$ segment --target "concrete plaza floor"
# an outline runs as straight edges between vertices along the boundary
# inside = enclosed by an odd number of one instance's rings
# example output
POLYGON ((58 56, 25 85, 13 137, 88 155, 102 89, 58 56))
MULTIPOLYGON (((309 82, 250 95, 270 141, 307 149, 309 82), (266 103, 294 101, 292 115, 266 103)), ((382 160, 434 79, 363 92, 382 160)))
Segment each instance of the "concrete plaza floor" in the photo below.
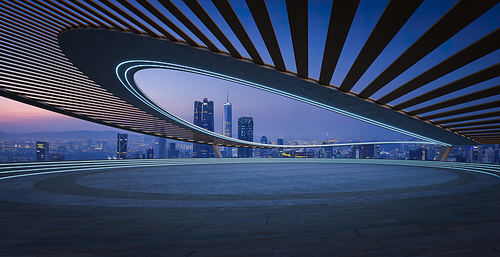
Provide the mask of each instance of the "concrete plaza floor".
POLYGON ((0 180, 0 256, 282 256, 500 256, 500 178, 489 174, 442 168, 321 161, 288 160, 272 161, 256 160, 212 160, 193 162, 172 160, 165 166, 126 167, 118 169, 102 169, 44 174, 0 180))

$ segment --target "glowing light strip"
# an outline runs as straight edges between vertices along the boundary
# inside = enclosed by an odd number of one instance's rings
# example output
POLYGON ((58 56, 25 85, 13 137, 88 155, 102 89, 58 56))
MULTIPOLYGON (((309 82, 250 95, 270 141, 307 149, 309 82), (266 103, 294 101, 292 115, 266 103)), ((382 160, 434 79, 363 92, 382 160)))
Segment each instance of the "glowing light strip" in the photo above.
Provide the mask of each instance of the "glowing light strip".
MULTIPOLYGON (((59 173, 113 169, 128 168, 154 167, 169 166, 209 164, 227 164, 250 163, 270 163, 293 162, 320 163, 341 163, 386 165, 397 166, 432 167, 433 168, 452 169, 485 174, 500 178, 500 166, 496 165, 486 164, 464 163, 452 162, 397 160, 385 160, 345 159, 322 159, 306 160, 302 159, 293 161, 289 159, 214 159, 190 159, 185 161, 181 160, 155 159, 151 160, 121 160, 86 161, 91 167, 84 168, 66 167, 76 164, 73 162, 59 162, 57 163, 68 168, 49 171, 39 172, 45 168, 35 169, 18 170, 18 172, 25 172, 32 171, 35 173, 22 174, 10 176, 0 177, 1 180, 31 176, 59 173), (116 166, 118 161, 123 165, 116 166), (97 167, 91 164, 103 165, 97 167)), ((46 163, 31 164, 30 166, 38 166, 45 167, 46 163)), ((12 166, 18 166, 13 163, 12 166)))
MULTIPOLYGON (((195 126, 179 117, 171 113, 155 102, 136 85, 134 80, 132 83, 129 79, 129 72, 137 69, 154 68, 162 68, 188 72, 203 75, 237 83, 280 95, 328 110, 353 118, 384 128, 410 136, 427 141, 422 144, 435 144, 439 145, 450 146, 450 144, 446 143, 423 136, 389 125, 331 106, 283 91, 252 82, 218 73, 182 65, 164 62, 143 60, 131 60, 120 63, 116 68, 115 72, 122 85, 141 101, 155 110, 171 119, 199 132, 221 139, 248 145, 267 147, 276 147, 275 145, 271 145, 249 142, 223 136, 202 128, 195 126)), ((304 146, 299 147, 304 149, 304 146)))

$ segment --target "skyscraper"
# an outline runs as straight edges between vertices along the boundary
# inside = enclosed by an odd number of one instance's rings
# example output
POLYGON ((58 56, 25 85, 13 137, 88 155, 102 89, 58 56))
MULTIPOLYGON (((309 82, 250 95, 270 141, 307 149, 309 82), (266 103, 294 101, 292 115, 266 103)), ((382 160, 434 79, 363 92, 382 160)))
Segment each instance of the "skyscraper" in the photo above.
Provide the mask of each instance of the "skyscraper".
MULTIPOLYGON (((259 150, 259 154, 261 158, 265 158, 269 157, 270 153, 269 149, 267 148, 262 148, 259 150)), ((261 143, 266 144, 268 144, 268 140, 266 136, 262 136, 261 139, 261 143)))
POLYGON ((156 154, 155 158, 162 159, 166 158, 166 138, 160 137, 158 137, 155 143, 155 147, 154 151, 156 154))
MULTIPOLYGON (((228 94, 226 103, 224 103, 223 108, 223 135, 228 137, 232 137, 232 106, 230 102, 228 100, 228 94)), ((223 157, 230 157, 231 155, 232 148, 228 147, 223 147, 222 152, 223 157)))
MULTIPOLYGON (((213 101, 208 101, 208 99, 204 97, 203 102, 197 101, 194 102, 194 119, 193 123, 198 126, 202 128, 206 129, 210 131, 214 131, 214 118, 213 105, 213 101)), ((193 144, 193 158, 210 158, 214 157, 214 153, 210 145, 204 144, 193 144)))
POLYGON ((228 97, 227 95, 227 100, 225 104, 222 106, 224 107, 223 120, 224 136, 231 137, 232 137, 232 106, 230 102, 229 104, 228 97))
POLYGON ((176 144, 174 143, 169 143, 168 146, 168 158, 178 158, 179 156, 179 152, 180 151, 176 150, 176 144))
POLYGON ((149 159, 153 159, 154 157, 154 150, 152 146, 151 148, 147 150, 146 158, 149 159))
POLYGON ((124 134, 118 133, 117 138, 117 159, 126 159, 127 155, 127 148, 128 138, 128 134, 124 134))
MULTIPOLYGON (((238 118, 238 139, 253 142, 253 118, 251 117, 242 117, 238 118)), ((243 158, 252 158, 253 156, 253 148, 239 148, 238 151, 238 157, 243 158)))
POLYGON ((47 142, 36 142, 36 161, 48 161, 49 159, 49 143, 47 142))

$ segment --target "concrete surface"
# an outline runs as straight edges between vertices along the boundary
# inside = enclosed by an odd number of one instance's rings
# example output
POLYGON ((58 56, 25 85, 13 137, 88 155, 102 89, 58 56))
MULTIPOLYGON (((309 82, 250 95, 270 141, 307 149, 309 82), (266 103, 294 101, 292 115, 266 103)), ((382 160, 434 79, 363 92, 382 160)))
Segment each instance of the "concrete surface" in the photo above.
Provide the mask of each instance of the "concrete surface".
POLYGON ((500 178, 486 174, 447 169, 347 163, 311 162, 306 163, 293 160, 279 163, 268 162, 224 163, 211 160, 205 164, 99 170, 32 176, 0 180, 0 256, 7 256, 289 256, 500 256, 500 178), (190 207, 181 207, 183 203, 191 203, 190 207), (208 203, 217 203, 209 207, 202 207, 208 203))

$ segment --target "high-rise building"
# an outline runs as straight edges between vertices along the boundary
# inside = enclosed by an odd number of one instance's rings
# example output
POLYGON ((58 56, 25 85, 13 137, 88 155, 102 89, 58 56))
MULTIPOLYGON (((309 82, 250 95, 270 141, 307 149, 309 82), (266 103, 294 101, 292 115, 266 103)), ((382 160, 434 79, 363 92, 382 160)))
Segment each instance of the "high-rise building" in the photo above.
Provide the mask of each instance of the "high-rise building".
POLYGON ((169 143, 168 146, 168 158, 178 158, 179 156, 179 152, 180 151, 176 150, 176 144, 174 143, 169 143))
MULTIPOLYGON (((198 126, 202 128, 206 129, 210 131, 214 131, 214 122, 213 101, 208 101, 208 99, 204 97, 203 102, 197 101, 194 102, 194 119, 193 123, 198 126)), ((214 153, 210 145, 206 144, 193 144, 193 158, 214 158, 214 153)))
POLYGON ((410 150, 409 153, 409 160, 425 160, 426 158, 426 150, 423 148, 418 148, 420 149, 410 150))
MULTIPOLYGON (((251 117, 242 117, 238 118, 238 139, 247 141, 252 142, 253 142, 253 118, 251 117)), ((238 151, 238 157, 243 158, 252 158, 253 156, 253 148, 239 148, 238 151)))
POLYGON ((146 158, 149 159, 153 159, 154 157, 154 150, 152 146, 151 148, 147 150, 146 158))
POLYGON ((41 142, 36 142, 36 161, 48 161, 49 159, 49 143, 47 142, 43 142, 39 141, 41 142))
MULTIPOLYGON (((265 158, 269 157, 270 153, 270 149, 266 148, 262 148, 260 149, 259 150, 259 154, 261 158, 265 158)), ((262 136, 261 139, 261 143, 266 144, 268 144, 268 140, 266 136, 262 136)))
POLYGON ((117 138, 117 159, 126 159, 127 157, 127 150, 128 138, 128 134, 124 134, 118 133, 117 138))
MULTIPOLYGON (((228 137, 232 137, 232 106, 230 102, 228 100, 228 96, 227 94, 227 99, 223 106, 223 135, 228 137)), ((222 152, 223 157, 231 157, 231 154, 232 148, 228 147, 223 147, 222 152)))
POLYGON ((380 145, 376 145, 375 148, 374 158, 376 159, 380 159, 381 158, 380 149, 380 145))
POLYGON ((156 155, 155 158, 162 159, 166 158, 166 138, 160 137, 159 136, 155 142, 154 153, 155 151, 156 155))
POLYGON ((223 116, 223 122, 224 136, 231 137, 232 137, 232 106, 230 102, 228 100, 228 95, 226 103, 225 102, 223 106, 224 111, 223 116))
POLYGON ((374 157, 374 145, 355 145, 357 146, 352 146, 352 154, 351 158, 356 159, 373 159, 374 157))
MULTIPOLYGON (((276 157, 280 158, 283 157, 283 152, 284 154, 283 148, 279 148, 275 151, 275 155, 272 157, 276 157)), ((284 142, 282 138, 278 138, 277 141, 277 145, 284 145, 284 142)))

